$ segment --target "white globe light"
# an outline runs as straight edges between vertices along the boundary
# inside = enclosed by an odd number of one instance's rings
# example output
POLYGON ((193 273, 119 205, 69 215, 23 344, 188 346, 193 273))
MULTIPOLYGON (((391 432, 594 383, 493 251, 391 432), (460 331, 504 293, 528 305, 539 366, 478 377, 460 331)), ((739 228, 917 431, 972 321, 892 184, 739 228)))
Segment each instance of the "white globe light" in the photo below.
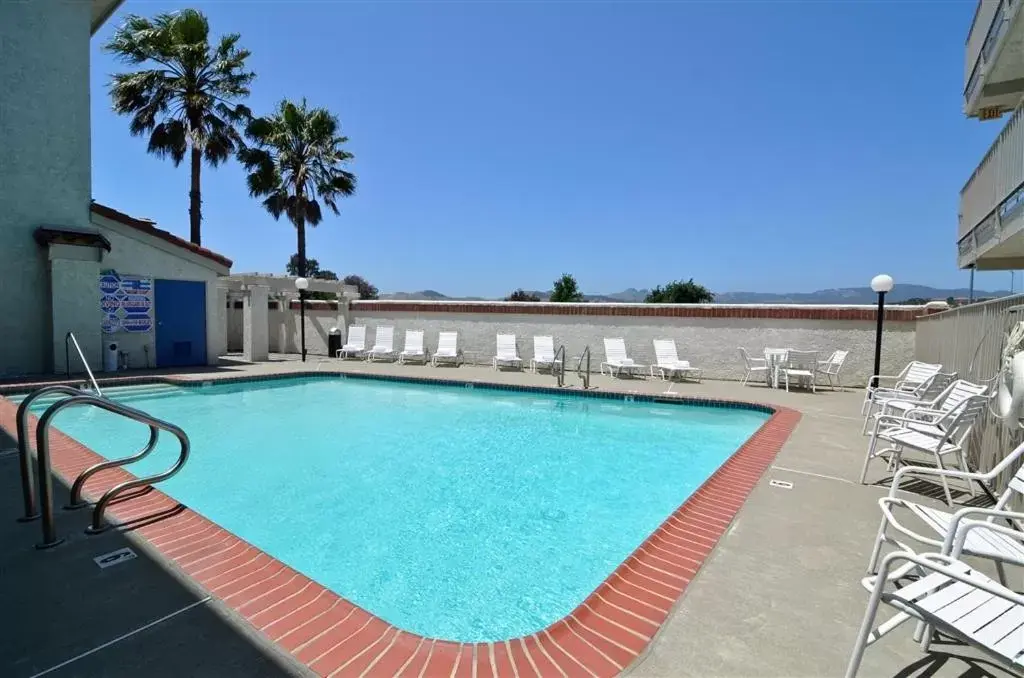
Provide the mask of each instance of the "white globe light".
POLYGON ((306 290, 309 285, 308 279, 301 277, 295 279, 295 287, 299 290, 306 290))
POLYGON ((874 277, 871 281, 870 285, 872 290, 877 293, 885 293, 889 292, 893 289, 894 283, 893 278, 890 276, 885 274, 881 274, 874 277))

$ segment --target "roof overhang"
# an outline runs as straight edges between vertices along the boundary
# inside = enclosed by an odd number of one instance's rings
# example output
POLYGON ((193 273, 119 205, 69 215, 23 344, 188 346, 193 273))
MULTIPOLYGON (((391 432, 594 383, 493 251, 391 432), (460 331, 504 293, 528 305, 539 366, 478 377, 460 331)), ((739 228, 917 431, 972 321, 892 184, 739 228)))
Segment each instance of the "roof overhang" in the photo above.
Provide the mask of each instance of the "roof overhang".
POLYGON ((92 0, 91 23, 91 34, 95 34, 109 18, 120 6, 124 0, 92 0))
POLYGON ((48 246, 54 244, 59 244, 76 246, 93 247, 111 252, 111 245, 108 239, 97 231, 81 229, 63 226, 40 226, 34 233, 35 240, 42 246, 48 246))

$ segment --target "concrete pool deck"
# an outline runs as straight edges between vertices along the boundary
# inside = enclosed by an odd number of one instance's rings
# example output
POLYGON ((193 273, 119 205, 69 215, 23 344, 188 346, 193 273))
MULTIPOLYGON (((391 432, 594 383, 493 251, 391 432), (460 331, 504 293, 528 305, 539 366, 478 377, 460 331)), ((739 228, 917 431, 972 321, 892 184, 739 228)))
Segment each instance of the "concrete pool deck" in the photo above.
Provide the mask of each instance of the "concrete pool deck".
MULTIPOLYGON (((887 490, 850 482, 860 470, 866 440, 859 435, 859 392, 788 393, 724 382, 674 384, 672 392, 687 396, 769 403, 799 410, 804 416, 730 524, 643 655, 626 670, 636 676, 841 676, 867 599, 859 583, 879 521, 876 499, 887 490), (790 481, 792 490, 769 486, 770 478, 790 481)), ((89 557, 136 541, 117 532, 88 538, 81 534, 81 513, 60 514, 57 526, 70 542, 48 552, 36 552, 30 547, 38 538, 38 525, 13 523, 18 504, 16 460, 3 456, 5 509, 4 543, 14 545, 0 554, 4 600, 16 600, 16 613, 36 622, 13 625, 14 651, 0 652, 0 675, 33 675, 190 605, 196 606, 69 664, 49 675, 139 675, 141 668, 152 675, 301 675, 305 669, 186 577, 162 567, 158 556, 138 558, 144 566, 118 565, 119 577, 101 575, 89 557), (161 673, 169 647, 176 647, 177 671, 161 673), (186 619, 207 618, 203 633, 188 633, 186 619), (202 669, 181 670, 180 665, 187 657, 202 669)), ((553 377, 478 367, 441 368, 314 360, 306 364, 285 359, 253 366, 229 360, 219 369, 182 373, 179 378, 204 380, 225 376, 258 376, 314 370, 551 387, 553 377)), ((861 675, 1008 675, 960 644, 936 643, 930 656, 921 654, 908 629, 898 630, 868 651, 861 675)), ((593 377, 592 388, 627 394, 662 395, 666 382, 593 377)), ((487 676, 494 659, 472 663, 472 675, 487 676)), ((565 382, 574 389, 578 379, 571 372, 565 382)), ((367 675, 390 675, 369 669, 367 675)))

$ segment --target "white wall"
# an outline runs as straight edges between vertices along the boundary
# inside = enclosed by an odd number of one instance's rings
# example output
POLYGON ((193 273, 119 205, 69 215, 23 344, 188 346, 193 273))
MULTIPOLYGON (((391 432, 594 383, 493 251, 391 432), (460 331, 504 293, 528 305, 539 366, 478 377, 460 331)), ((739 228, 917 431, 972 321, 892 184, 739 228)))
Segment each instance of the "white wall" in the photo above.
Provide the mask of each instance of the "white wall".
MULTIPOLYGON (((55 372, 63 373, 65 366, 64 336, 69 331, 73 331, 81 344, 91 368, 98 371, 102 365, 101 345, 107 338, 117 341, 122 351, 128 352, 131 368, 147 367, 147 346, 149 366, 156 366, 155 331, 144 333, 119 332, 113 335, 102 335, 98 285, 100 271, 112 269, 121 274, 147 276, 154 278, 206 282, 207 359, 209 364, 215 365, 219 354, 223 351, 223 330, 219 329, 226 319, 220 307, 216 282, 218 265, 196 254, 101 216, 93 214, 92 224, 111 242, 111 251, 88 262, 60 259, 65 256, 79 256, 79 252, 97 253, 92 248, 57 246, 51 248, 51 263, 53 319, 52 352, 55 372)), ((158 311, 154 306, 154 319, 158 311)))
MULTIPOLYGON (((369 313, 353 309, 352 324, 367 325, 367 343, 372 344, 376 325, 394 325, 397 344, 402 345, 405 329, 423 329, 428 348, 436 347, 438 331, 459 331, 459 344, 467 353, 467 360, 487 364, 494 354, 495 334, 516 333, 520 356, 527 361, 533 354, 532 336, 552 334, 556 347, 564 343, 568 357, 579 355, 588 344, 593 355, 592 370, 597 371, 600 361, 604 359, 603 337, 624 337, 631 358, 642 364, 654 363, 653 339, 674 339, 681 359, 703 368, 706 378, 739 379, 743 374, 737 347, 745 347, 753 354, 758 354, 766 347, 794 348, 820 351, 822 360, 835 349, 852 351, 843 370, 843 379, 851 385, 863 385, 873 371, 875 321, 729 318, 677 318, 488 314, 436 314, 403 312, 369 313)), ((887 322, 883 340, 882 373, 895 373, 914 357, 914 322, 887 322)))
MULTIPOLYGON (((680 356, 703 368, 708 378, 739 379, 743 373, 737 348, 743 346, 756 356, 766 347, 794 348, 820 351, 823 359, 834 350, 843 349, 852 351, 843 370, 844 383, 862 386, 873 371, 875 328, 872 308, 858 307, 800 308, 800 313, 817 317, 799 319, 790 317, 679 317, 635 316, 639 312, 671 314, 671 309, 620 305, 610 309, 634 315, 585 315, 597 305, 581 305, 569 313, 436 312, 426 303, 421 311, 386 310, 387 303, 355 302, 350 311, 352 324, 367 325, 367 345, 372 345, 377 325, 395 326, 396 349, 402 349, 405 329, 424 329, 427 348, 435 349, 440 330, 457 331, 468 362, 490 364, 497 332, 517 334, 520 356, 527 361, 533 354, 532 336, 552 334, 556 347, 563 343, 570 358, 591 346, 593 371, 597 371, 603 356, 603 337, 624 337, 631 358, 646 365, 654 361, 653 338, 675 339, 680 356), (364 310, 368 304, 376 310, 364 310)), ((916 321, 910 319, 922 312, 920 308, 898 312, 901 320, 886 320, 883 342, 882 373, 895 373, 913 358, 916 321)), ((269 320, 270 352, 298 353, 298 310, 271 310, 269 320)), ((340 325, 336 310, 307 310, 307 350, 310 355, 326 355, 326 338, 329 327, 340 325)), ((789 307, 736 307, 715 307, 715 312, 734 315, 798 315, 789 307)), ((241 347, 241 310, 228 310, 229 347, 241 347)))

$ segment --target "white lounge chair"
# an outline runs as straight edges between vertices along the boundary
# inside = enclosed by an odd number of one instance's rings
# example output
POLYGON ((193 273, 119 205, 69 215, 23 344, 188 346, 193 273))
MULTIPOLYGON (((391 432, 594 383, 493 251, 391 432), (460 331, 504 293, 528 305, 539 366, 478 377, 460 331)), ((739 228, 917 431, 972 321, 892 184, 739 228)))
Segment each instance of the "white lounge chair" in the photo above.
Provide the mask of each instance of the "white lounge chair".
POLYGON ((550 369, 554 369, 555 365, 561 365, 563 360, 555 358, 554 340, 552 336, 534 336, 534 356, 530 362, 531 369, 536 373, 539 366, 546 366, 550 369))
POLYGON ((366 359, 369 361, 393 357, 394 353, 393 342, 394 328, 391 326, 378 326, 376 329, 374 346, 368 351, 366 359))
POLYGON ((865 415, 870 414, 875 393, 888 394, 897 397, 905 396, 909 399, 920 399, 920 391, 926 386, 926 382, 941 370, 941 364, 933 364, 916 361, 912 361, 897 375, 890 376, 884 375, 874 375, 868 380, 861 411, 865 415), (883 382, 892 382, 892 386, 883 386, 883 382))
MULTIPOLYGON (((915 554, 904 550, 890 554, 883 560, 879 574, 864 581, 865 587, 870 587, 871 595, 845 674, 846 678, 856 678, 866 648, 908 620, 914 619, 926 627, 921 646, 926 653, 929 649, 932 628, 980 648, 1017 673, 1024 667, 1024 597, 999 584, 952 556, 937 554, 915 554), (875 620, 880 602, 898 610, 896 615, 874 628, 875 620), (908 582, 907 576, 919 573, 919 578, 908 582)), ((975 523, 967 527, 974 531, 1024 537, 1024 533, 1018 533, 987 523, 975 523)))
POLYGON ((840 372, 849 352, 845 350, 836 350, 828 359, 823 361, 819 361, 816 372, 827 379, 829 387, 833 389, 838 385, 841 390, 845 390, 841 383, 840 372))
POLYGON ((463 362, 463 354, 461 350, 457 348, 458 332, 450 331, 443 331, 439 333, 437 350, 434 353, 431 359, 431 364, 435 367, 441 363, 454 363, 456 366, 463 362))
POLYGON ((689 362, 678 358, 676 345, 674 340, 663 340, 655 339, 653 342, 657 364, 650 367, 650 373, 652 377, 656 376, 656 371, 660 373, 661 378, 671 380, 673 376, 678 375, 684 378, 688 376, 700 381, 702 377, 702 368, 691 366, 689 362))
POLYGON ((358 326, 352 326, 348 328, 348 335, 346 343, 336 353, 336 357, 341 358, 357 356, 365 351, 365 343, 366 327, 362 325, 358 326))
POLYGON ((631 359, 627 357, 624 339, 620 338, 604 338, 604 345, 606 360, 600 364, 600 371, 603 375, 607 366, 610 376, 621 376, 623 369, 627 374, 631 374, 638 370, 642 371, 646 366, 636 363, 631 359))
POLYGON ((884 416, 894 416, 916 421, 931 423, 959 406, 963 401, 972 396, 985 395, 989 390, 989 386, 985 384, 977 384, 964 380, 957 380, 951 382, 940 392, 931 399, 922 401, 895 399, 886 400, 881 405, 881 410, 866 420, 872 423, 884 416))
POLYGON ((922 407, 928 407, 930 403, 937 400, 949 386, 955 381, 957 376, 957 372, 947 373, 938 372, 922 384, 917 391, 917 398, 906 393, 882 391, 875 394, 874 401, 869 408, 868 413, 865 417, 861 433, 867 434, 869 429, 880 412, 899 415, 911 409, 922 407))
POLYGON ((492 360, 492 366, 496 370, 502 365, 509 365, 522 368, 522 361, 518 355, 515 335, 509 334, 498 334, 496 338, 496 354, 492 360))
POLYGON ((741 386, 747 384, 752 376, 758 372, 764 372, 766 380, 770 379, 768 373, 769 369, 768 362, 766 358, 751 358, 749 354, 745 348, 739 346, 738 350, 744 365, 744 374, 741 380, 741 386))
MULTIPOLYGON (((903 450, 910 449, 934 456, 937 468, 944 469, 944 458, 951 457, 956 459, 961 471, 967 471, 966 445, 967 437, 977 419, 986 411, 991 396, 979 395, 969 397, 954 409, 927 423, 918 420, 888 415, 881 417, 876 421, 862 470, 860 481, 864 485, 870 461, 877 458, 888 458, 890 468, 894 469, 901 463, 903 450), (879 449, 879 442, 889 443, 888 447, 879 449)), ((942 481, 947 504, 953 506, 952 497, 944 475, 942 481)), ((973 486, 968 486, 973 496, 974 492, 973 486)))
POLYGON ((426 363, 428 359, 424 346, 424 332, 421 330, 407 330, 405 336, 405 345, 403 351, 398 354, 398 362, 403 364, 412 361, 426 363))
MULTIPOLYGON (((987 473, 982 473, 913 466, 902 467, 894 476, 889 494, 879 500, 883 517, 868 566, 868 572, 876 572, 884 542, 903 550, 909 548, 890 533, 892 531, 949 554, 952 543, 964 523, 981 520, 991 523, 998 519, 1010 521, 1020 527, 1024 514, 1009 512, 1007 508, 1016 495, 1024 496, 1024 467, 1018 469, 992 508, 966 507, 952 513, 940 510, 899 497, 901 484, 905 478, 927 477, 962 480, 968 483, 989 484, 1005 472, 1017 466, 1024 453, 1024 444, 1020 444, 987 473), (914 520, 918 530, 911 529, 897 514, 914 520)), ((995 561, 1001 580, 1006 581, 1001 563, 1024 565, 1024 543, 997 533, 972 533, 963 538, 962 553, 995 561)))
POLYGON ((818 363, 818 351, 808 351, 788 350, 784 361, 779 365, 775 379, 780 375, 784 377, 786 392, 790 390, 790 379, 808 382, 812 392, 816 392, 816 374, 818 363))

